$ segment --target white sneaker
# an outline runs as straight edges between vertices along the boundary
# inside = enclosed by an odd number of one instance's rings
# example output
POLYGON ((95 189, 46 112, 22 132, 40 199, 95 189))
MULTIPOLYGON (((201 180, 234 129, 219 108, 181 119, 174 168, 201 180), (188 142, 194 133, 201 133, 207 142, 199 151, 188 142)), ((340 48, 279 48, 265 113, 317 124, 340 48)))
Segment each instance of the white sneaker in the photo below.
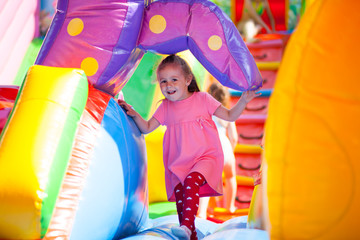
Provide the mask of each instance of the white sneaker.
POLYGON ((178 227, 180 226, 172 227, 171 229, 172 233, 180 240, 190 240, 191 234, 191 230, 187 227, 183 225, 182 226, 178 227))

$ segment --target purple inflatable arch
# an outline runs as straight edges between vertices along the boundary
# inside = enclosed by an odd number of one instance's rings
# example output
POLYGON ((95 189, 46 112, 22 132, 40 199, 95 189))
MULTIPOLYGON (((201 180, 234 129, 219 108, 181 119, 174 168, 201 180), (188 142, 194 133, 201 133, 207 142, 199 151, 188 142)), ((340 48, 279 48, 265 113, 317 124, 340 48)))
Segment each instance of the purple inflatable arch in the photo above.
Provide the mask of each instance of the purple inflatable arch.
POLYGON ((189 49, 208 71, 224 85, 237 90, 258 89, 262 84, 262 79, 254 60, 233 23, 221 9, 211 2, 206 0, 161 0, 152 2, 146 6, 143 0, 59 0, 56 13, 35 64, 60 67, 82 68, 88 77, 89 81, 94 87, 115 96, 126 83, 137 66, 145 51, 152 51, 164 54, 174 53, 189 49))

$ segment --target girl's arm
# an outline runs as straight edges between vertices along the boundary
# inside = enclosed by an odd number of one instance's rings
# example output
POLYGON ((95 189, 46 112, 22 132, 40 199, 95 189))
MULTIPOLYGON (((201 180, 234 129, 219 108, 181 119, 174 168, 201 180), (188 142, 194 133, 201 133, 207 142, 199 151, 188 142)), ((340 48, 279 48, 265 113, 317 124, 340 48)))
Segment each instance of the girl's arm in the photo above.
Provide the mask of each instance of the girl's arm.
POLYGON ((122 100, 118 100, 118 104, 125 109, 125 110, 127 114, 128 115, 132 117, 140 131, 145 134, 149 133, 156 129, 160 124, 156 119, 152 117, 151 119, 147 121, 143 118, 142 118, 140 114, 135 111, 131 106, 124 101, 122 100))
POLYGON ((235 122, 229 122, 227 128, 227 134, 233 149, 234 150, 236 145, 238 141, 238 136, 236 128, 235 122))
POLYGON ((245 91, 247 92, 243 92, 240 98, 236 104, 230 109, 228 109, 223 106, 222 105, 218 107, 214 113, 214 115, 224 120, 229 121, 233 121, 237 120, 245 108, 248 102, 249 102, 254 98, 260 95, 260 93, 256 93, 255 91, 245 91))

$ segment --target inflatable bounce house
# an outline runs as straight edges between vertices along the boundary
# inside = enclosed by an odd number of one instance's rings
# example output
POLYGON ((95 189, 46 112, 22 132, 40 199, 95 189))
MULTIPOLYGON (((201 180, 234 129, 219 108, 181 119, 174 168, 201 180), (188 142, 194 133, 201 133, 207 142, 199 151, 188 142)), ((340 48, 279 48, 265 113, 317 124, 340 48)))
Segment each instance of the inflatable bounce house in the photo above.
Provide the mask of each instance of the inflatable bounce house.
MULTIPOLYGON (((34 65, 29 68, 21 87, 2 86, 0 92, 1 120, 6 119, 0 137, 0 239, 74 239, 176 239, 169 229, 177 223, 176 215, 150 219, 148 205, 147 151, 151 148, 133 122, 117 104, 115 97, 125 87, 146 52, 165 54, 177 53, 188 49, 195 57, 220 83, 237 91, 266 87, 261 71, 273 71, 273 63, 262 68, 254 59, 254 48, 245 44, 230 18, 214 3, 204 0, 160 0, 151 2, 103 0, 59 0, 55 14, 38 54, 34 65)), ((360 100, 357 88, 359 84, 356 74, 359 35, 354 29, 360 21, 357 11, 360 3, 352 3, 351 9, 340 0, 318 0, 308 5, 298 26, 292 35, 278 69, 277 77, 272 89, 265 125, 265 139, 262 152, 262 171, 261 183, 255 186, 248 216, 237 217, 220 224, 197 218, 198 237, 202 239, 359 239, 356 218, 359 213, 359 167, 360 128, 356 121, 360 116, 360 100)), ((38 1, 18 1, 2 2, 0 18, 5 21, 6 12, 23 5, 30 13, 18 12, 22 17, 31 16, 24 22, 33 21, 38 1)), ((0 38, 11 45, 17 38, 8 32, 0 38)), ((5 81, 1 72, 1 83, 11 85, 11 81, 5 81)), ((0 49, 9 50, 3 44, 0 49)), ((2 60, 3 68, 8 62, 2 60)), ((29 36, 34 36, 35 30, 29 36)))
POLYGON ((358 188, 360 169, 359 162, 359 137, 360 129, 355 119, 360 116, 360 98, 357 89, 359 85, 358 79, 353 73, 357 66, 357 56, 360 52, 357 42, 360 33, 353 30, 354 24, 360 23, 360 18, 356 11, 360 6, 360 2, 350 8, 341 1, 318 0, 307 6, 304 15, 289 42, 282 60, 269 104, 269 109, 265 129, 265 138, 262 168, 262 183, 255 187, 252 204, 252 212, 249 216, 249 225, 267 230, 271 239, 356 239, 360 238, 356 217, 360 211, 359 203, 360 197, 358 188), (342 84, 340 79, 346 79, 346 84, 342 84))
POLYGON ((208 71, 225 85, 239 90, 258 89, 262 84, 262 79, 255 63, 240 35, 231 21, 215 4, 207 1, 158 1, 146 4, 142 1, 123 2, 119 1, 73 1, 63 0, 57 2, 57 9, 34 65, 28 70, 26 78, 18 92, 13 108, 1 134, 0 161, 1 176, 0 185, 0 239, 49 239, 53 238, 76 239, 117 239, 135 234, 148 224, 145 143, 143 136, 119 106, 114 98, 124 86, 140 61, 145 51, 151 51, 163 54, 175 53, 189 49, 208 71))

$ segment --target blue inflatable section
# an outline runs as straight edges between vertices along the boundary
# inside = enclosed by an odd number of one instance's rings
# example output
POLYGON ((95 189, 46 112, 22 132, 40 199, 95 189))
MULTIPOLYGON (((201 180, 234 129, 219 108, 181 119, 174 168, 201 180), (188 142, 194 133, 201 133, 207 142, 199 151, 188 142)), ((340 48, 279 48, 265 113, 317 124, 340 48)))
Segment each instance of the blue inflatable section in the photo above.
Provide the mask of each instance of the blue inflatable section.
MULTIPOLYGON (((171 233, 171 227, 179 225, 177 215, 167 216, 149 220, 147 208, 147 170, 145 141, 132 119, 118 105, 114 99, 110 99, 99 131, 96 140, 93 157, 85 183, 72 231, 69 240, 108 240, 112 239, 143 240, 174 240, 178 239, 171 233)), ((220 240, 224 239, 233 240, 237 239, 250 240, 269 240, 267 231, 247 228, 247 216, 230 219, 221 225, 204 219, 196 219, 197 234, 199 239, 208 240, 220 240)))
MULTIPOLYGON (((221 224, 217 224, 213 222, 207 220, 196 218, 195 223, 197 230, 197 235, 199 240, 240 240, 269 240, 268 234, 266 231, 255 229, 247 229, 247 216, 242 216, 227 221, 221 224)), ((124 239, 128 240, 177 240, 177 239, 171 232, 171 226, 178 226, 178 219, 177 215, 172 215, 170 216, 166 216, 151 220, 152 227, 140 232, 133 236, 124 239)))
POLYGON ((110 99, 101 125, 88 174, 81 198, 70 238, 72 240, 96 240, 117 239, 132 235, 138 232, 140 228, 145 226, 148 220, 147 201, 147 171, 145 141, 135 124, 118 105, 114 99, 110 99))
MULTIPOLYGON (((262 94, 258 97, 270 97, 272 93, 273 90, 271 89, 264 89, 257 91, 257 92, 262 94)), ((230 92, 231 96, 240 97, 242 95, 243 91, 239 91, 231 89, 229 89, 229 94, 230 92)))

